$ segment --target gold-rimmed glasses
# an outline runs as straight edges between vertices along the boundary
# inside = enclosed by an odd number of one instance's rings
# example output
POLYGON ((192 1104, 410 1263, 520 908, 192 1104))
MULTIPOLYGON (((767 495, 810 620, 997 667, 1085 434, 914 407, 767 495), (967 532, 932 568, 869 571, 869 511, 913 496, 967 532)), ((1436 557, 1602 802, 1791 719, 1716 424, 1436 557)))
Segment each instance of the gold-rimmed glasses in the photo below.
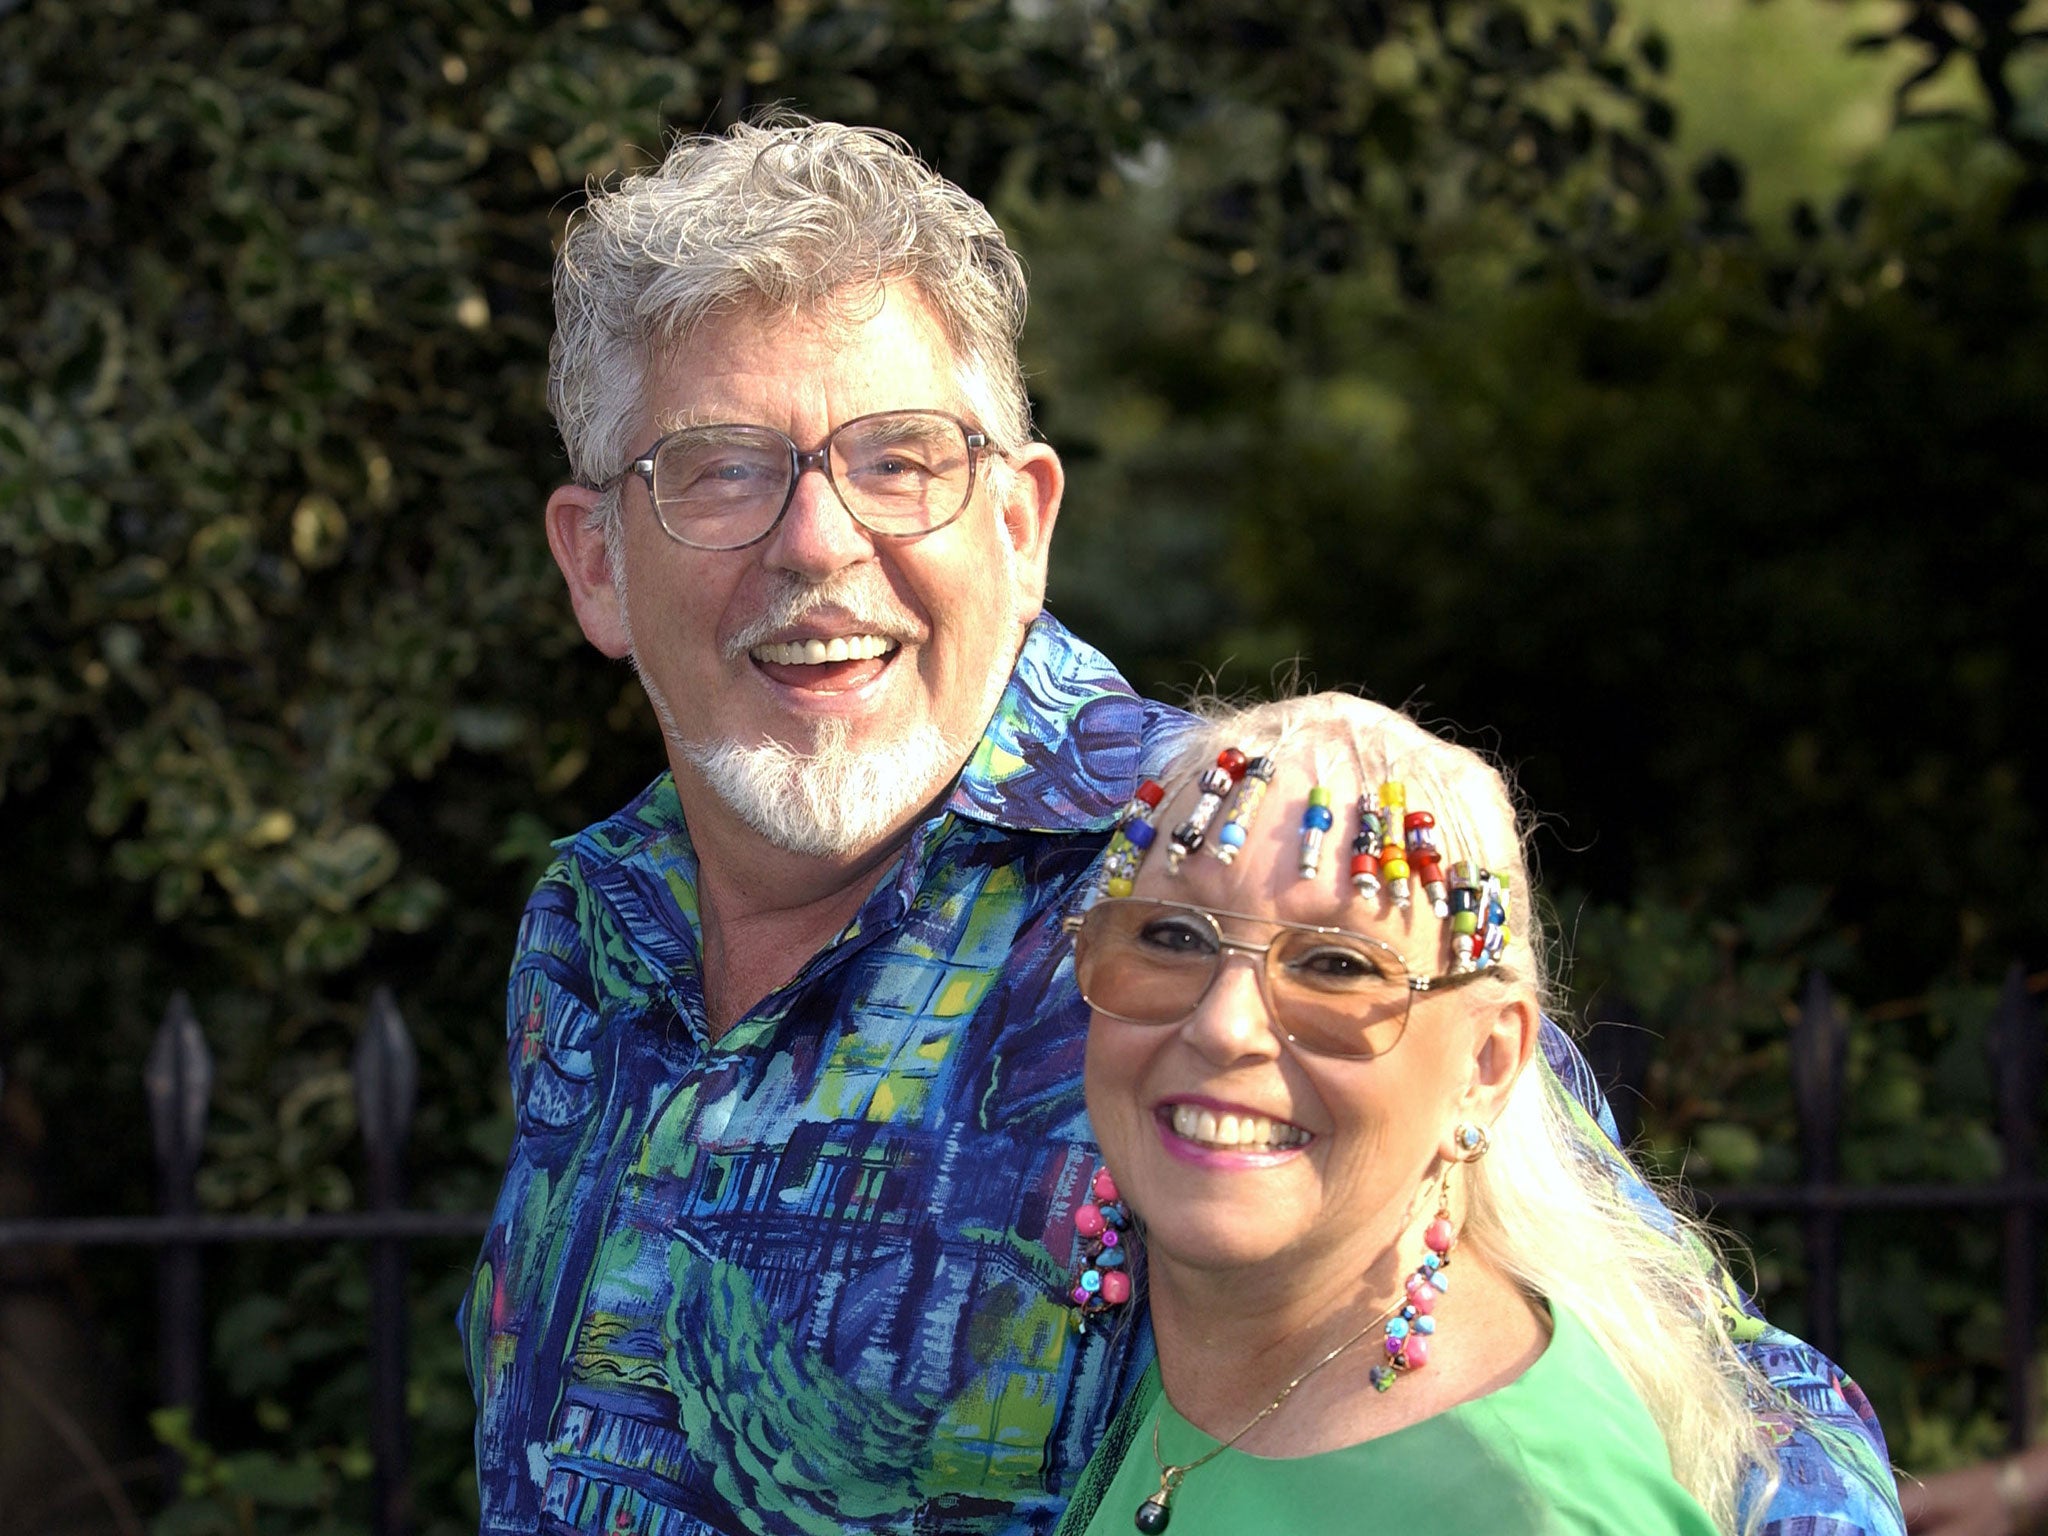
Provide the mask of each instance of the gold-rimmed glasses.
POLYGON ((1288 1042, 1314 1054, 1350 1058, 1372 1058, 1394 1047, 1405 1030, 1414 997, 1461 984, 1488 971, 1416 976, 1400 952, 1379 939, 1336 927, 1312 925, 1140 897, 1101 898, 1084 913, 1065 921, 1074 938, 1078 987, 1093 1010, 1110 1018, 1139 1025, 1178 1025, 1196 1012, 1231 952, 1258 959, 1261 988, 1274 1025, 1288 1042), (1266 933, 1263 943, 1242 936, 1245 927, 1266 933))

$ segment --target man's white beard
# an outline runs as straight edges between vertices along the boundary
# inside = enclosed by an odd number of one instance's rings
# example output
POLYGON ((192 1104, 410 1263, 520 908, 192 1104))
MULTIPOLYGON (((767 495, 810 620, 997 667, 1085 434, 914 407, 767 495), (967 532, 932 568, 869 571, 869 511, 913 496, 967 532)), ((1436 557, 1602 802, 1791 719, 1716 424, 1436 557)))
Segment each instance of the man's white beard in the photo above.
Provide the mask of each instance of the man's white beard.
POLYGON ((953 742, 932 720, 921 721, 900 740, 864 749, 852 744, 850 723, 837 719, 820 722, 816 744, 805 750, 770 739, 754 744, 687 741, 667 701, 634 655, 632 662, 669 745, 699 771, 722 803, 771 845, 807 857, 837 857, 873 848, 962 769, 1009 683, 1007 670, 992 674, 970 739, 953 742))
POLYGON ((844 856, 876 846, 958 771, 968 750, 949 741, 935 723, 923 721, 901 740, 866 749, 852 745, 848 722, 828 719, 819 726, 816 746, 801 750, 770 739, 750 746, 731 742, 687 744, 670 735, 684 757, 697 768, 718 798, 771 845, 803 856, 844 856))
MULTIPOLYGON (((806 857, 838 857, 875 847, 959 773, 1000 702, 1009 680, 1010 666, 994 667, 966 738, 952 741, 933 720, 922 720, 899 740, 865 748, 852 744, 850 723, 832 718, 818 723, 815 745, 797 748, 771 739, 755 743, 688 741, 662 693, 631 650, 630 659, 670 746, 699 772, 722 803, 771 845, 806 857)), ((863 590, 853 581, 810 584, 791 579, 773 593, 760 620, 730 645, 735 656, 764 635, 831 601, 845 608, 876 633, 898 628, 863 599, 863 590)), ((622 618, 628 609, 623 559, 612 560, 612 572, 622 618)), ((1013 581, 1014 558, 1006 550, 1004 580, 1013 581)))

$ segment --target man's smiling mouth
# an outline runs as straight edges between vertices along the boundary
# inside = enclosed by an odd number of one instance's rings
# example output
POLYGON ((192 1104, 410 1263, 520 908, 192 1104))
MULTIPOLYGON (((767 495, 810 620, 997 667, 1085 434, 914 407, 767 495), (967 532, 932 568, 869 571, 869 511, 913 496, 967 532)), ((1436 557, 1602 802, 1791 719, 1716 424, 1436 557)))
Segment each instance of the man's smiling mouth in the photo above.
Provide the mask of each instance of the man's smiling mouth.
POLYGON ((877 659, 888 655, 898 648, 898 642, 879 635, 863 634, 851 636, 764 643, 750 648, 748 654, 757 662, 787 666, 808 665, 877 659))

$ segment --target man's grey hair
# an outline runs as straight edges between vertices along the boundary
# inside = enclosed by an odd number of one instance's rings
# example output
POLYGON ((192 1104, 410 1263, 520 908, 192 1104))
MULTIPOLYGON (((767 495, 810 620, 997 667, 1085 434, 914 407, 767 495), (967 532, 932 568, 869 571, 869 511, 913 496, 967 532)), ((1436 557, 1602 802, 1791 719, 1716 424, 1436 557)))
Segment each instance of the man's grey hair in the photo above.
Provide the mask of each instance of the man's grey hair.
MULTIPOLYGON (((1030 438, 1029 404, 1016 351, 1027 305, 1023 267, 985 206, 919 161, 904 139, 884 131, 784 117, 678 139, 659 167, 593 193, 570 227, 556 262, 549 398, 576 482, 593 487, 613 477, 644 444, 630 442, 650 362, 709 318, 734 311, 815 315, 872 301, 886 282, 908 282, 923 299, 954 351, 963 394, 996 451, 1014 451, 1030 438)), ((609 534, 616 522, 616 490, 598 510, 609 534)))

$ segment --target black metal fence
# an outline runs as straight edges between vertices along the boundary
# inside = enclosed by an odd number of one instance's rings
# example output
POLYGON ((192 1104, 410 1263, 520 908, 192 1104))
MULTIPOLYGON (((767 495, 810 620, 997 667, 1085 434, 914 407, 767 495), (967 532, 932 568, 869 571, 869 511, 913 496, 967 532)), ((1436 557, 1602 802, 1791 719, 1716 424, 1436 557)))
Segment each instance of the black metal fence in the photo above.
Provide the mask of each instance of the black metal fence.
MULTIPOLYGON (((373 1529, 381 1536, 401 1536, 409 1527, 406 1289, 408 1239, 482 1235, 485 1214, 407 1211, 401 1168, 417 1096, 417 1059, 410 1037, 388 990, 373 995, 354 1058, 354 1089, 368 1172, 366 1208, 355 1212, 281 1216, 202 1214, 195 1187, 211 1091, 211 1060, 199 1025, 183 994, 173 997, 144 1068, 159 1181, 159 1215, 0 1221, 0 1248, 135 1244, 158 1251, 160 1397, 198 1417, 203 1398, 202 1248, 216 1243, 366 1241, 370 1246, 371 1447, 373 1454, 373 1529)), ((2033 1397, 2029 1375, 2040 1311, 2037 1246, 2048 1189, 2038 1163, 2043 1054, 2040 1021, 2027 974, 2016 963, 2007 975, 1988 1041, 2004 1169, 1996 1182, 1966 1185, 1843 1185, 1838 1146, 1845 1110, 1846 1025, 1823 976, 1810 977, 1791 1041, 1802 1175, 1796 1183, 1700 1189, 1700 1204, 1717 1212, 1796 1214, 1804 1233, 1810 1341, 1833 1358, 1839 1355, 1842 1223, 1847 1212, 1993 1210, 2002 1213, 2005 1353, 2012 1443, 2019 1447, 2031 1438, 2033 1397)), ((1657 1043, 1617 1006, 1587 1034, 1584 1047, 1612 1102, 1626 1143, 1657 1043)), ((163 1470, 172 1489, 181 1469, 168 1451, 163 1470)))
MULTIPOLYGON (((186 1409, 197 1423, 203 1403, 205 1336, 201 1258, 204 1246, 218 1243, 363 1241, 369 1243, 371 1393, 369 1435, 372 1454, 373 1530, 380 1536, 401 1536, 410 1526, 406 1393, 407 1371, 407 1241, 432 1237, 482 1236, 487 1214, 411 1211, 404 1207, 403 1161, 417 1097, 417 1054, 390 991, 374 992, 353 1058, 354 1093, 367 1170, 365 1207, 357 1211, 284 1216, 206 1214, 197 1209, 196 1182, 212 1088, 211 1056, 187 997, 175 994, 156 1035, 143 1072, 157 1167, 159 1215, 0 1220, 0 1248, 123 1245, 156 1249, 159 1299, 159 1394, 164 1406, 186 1409)), ((163 1461, 165 1487, 175 1493, 182 1470, 177 1454, 166 1449, 163 1461)))
MULTIPOLYGON (((1841 1240, 1845 1213, 1871 1211, 1945 1213, 1971 1209, 1997 1211, 2002 1217, 2004 1356, 2010 1440, 2015 1449, 2030 1443, 2035 1412, 2031 1367, 2041 1310, 2038 1242, 2048 1191, 2038 1161, 2043 1063, 2041 1023, 2033 996, 2048 976, 2032 977, 2016 962, 2008 969, 1986 1041, 2002 1167, 1997 1181, 1969 1184, 1842 1184, 1839 1143, 1845 1116, 1846 1025, 1824 975, 1810 975, 1789 1043, 1802 1176, 1788 1185, 1702 1186, 1693 1192, 1698 1207, 1716 1213, 1797 1215, 1805 1253, 1807 1339, 1830 1358, 1840 1359, 1841 1240)), ((1635 1130, 1635 1111, 1658 1042, 1634 1023, 1625 1007, 1614 1007, 1589 1030, 1582 1046, 1609 1095, 1625 1145, 1635 1130)))

